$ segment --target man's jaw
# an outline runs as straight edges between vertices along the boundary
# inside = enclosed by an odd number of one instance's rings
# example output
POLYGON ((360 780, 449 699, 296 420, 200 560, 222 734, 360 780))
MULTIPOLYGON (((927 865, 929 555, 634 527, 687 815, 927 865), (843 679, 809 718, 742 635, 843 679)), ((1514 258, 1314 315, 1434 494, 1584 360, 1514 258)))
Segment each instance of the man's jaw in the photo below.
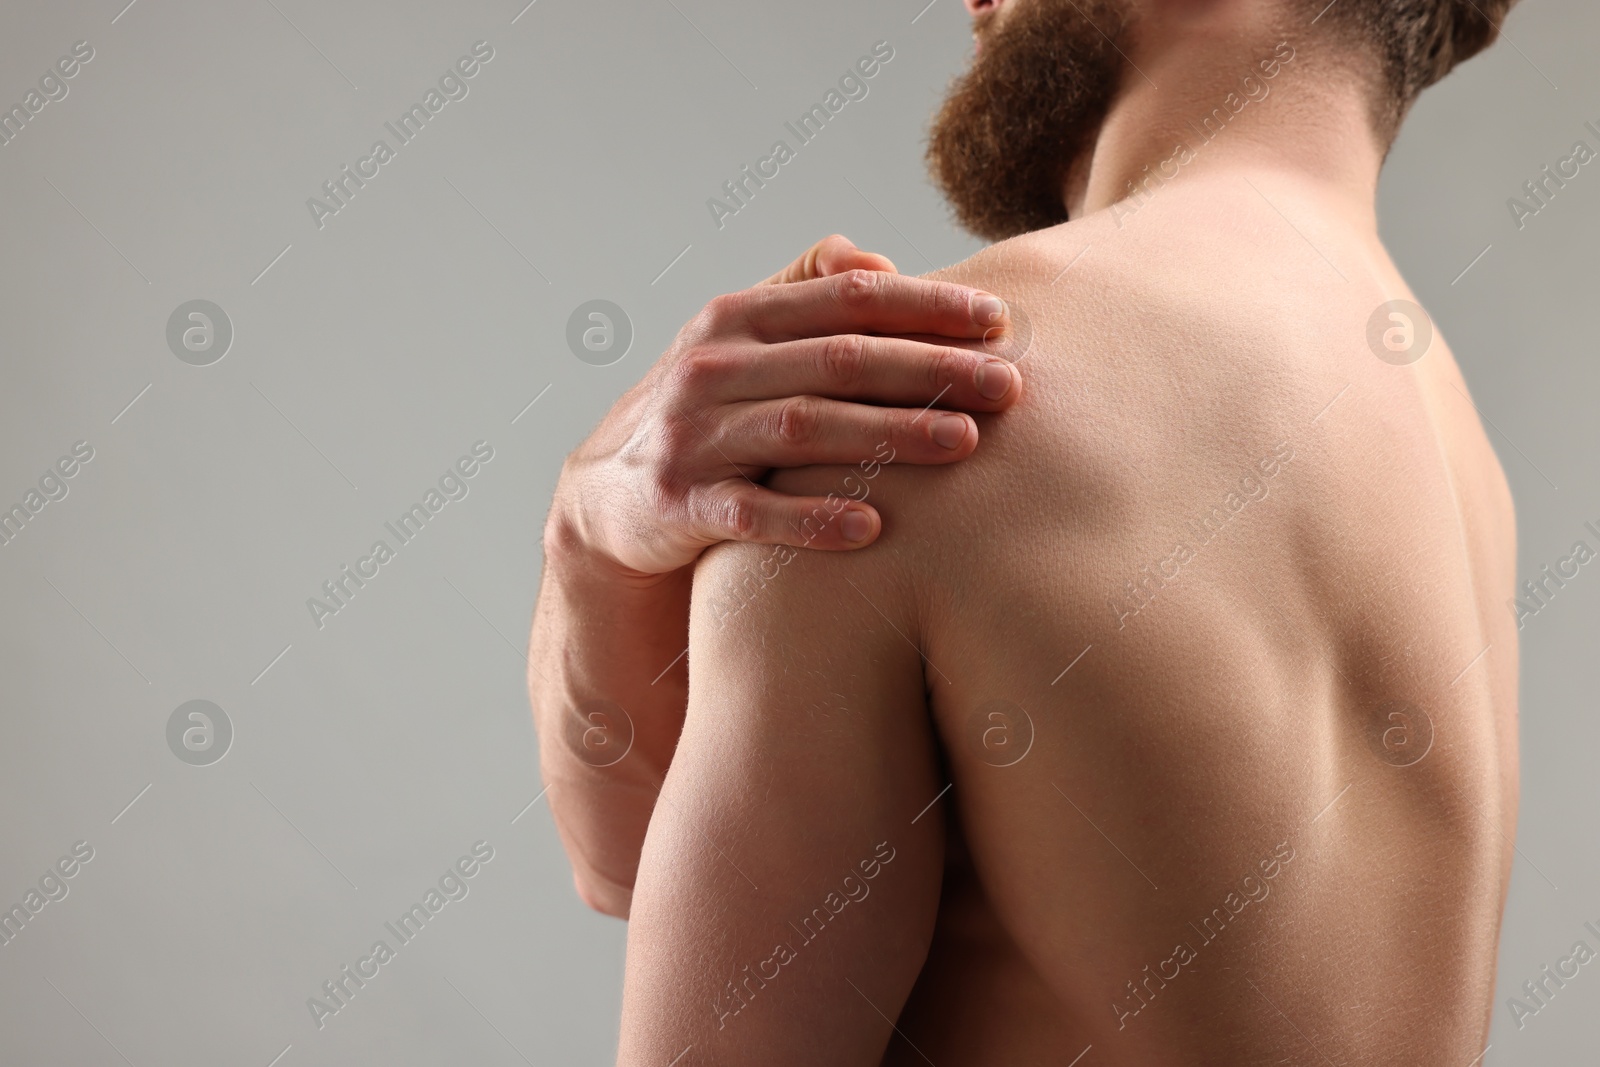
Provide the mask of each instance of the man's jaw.
POLYGON ((999 9, 999 3, 980 11, 973 16, 972 34, 974 43, 974 55, 981 54, 985 37, 992 29, 998 17, 999 9))
POLYGON ((928 157, 936 179, 963 225, 978 236, 997 240, 1064 222, 1069 216, 1062 195, 1067 168, 1096 134, 1117 84, 1122 60, 1107 32, 1117 37, 1129 20, 1132 0, 1032 0, 1012 11, 1007 4, 971 4, 976 51, 968 70, 955 81, 931 129, 928 157))

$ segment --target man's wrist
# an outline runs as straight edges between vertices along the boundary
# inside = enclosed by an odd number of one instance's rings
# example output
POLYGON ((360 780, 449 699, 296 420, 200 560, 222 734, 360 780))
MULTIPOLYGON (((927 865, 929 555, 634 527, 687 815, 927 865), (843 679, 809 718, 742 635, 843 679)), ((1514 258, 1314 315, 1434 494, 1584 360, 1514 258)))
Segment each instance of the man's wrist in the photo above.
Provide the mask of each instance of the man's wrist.
POLYGON ((653 574, 639 571, 622 563, 602 544, 568 492, 558 490, 545 524, 542 542, 547 573, 565 588, 582 591, 586 599, 597 597, 632 599, 640 597, 655 599, 680 596, 681 570, 653 574))

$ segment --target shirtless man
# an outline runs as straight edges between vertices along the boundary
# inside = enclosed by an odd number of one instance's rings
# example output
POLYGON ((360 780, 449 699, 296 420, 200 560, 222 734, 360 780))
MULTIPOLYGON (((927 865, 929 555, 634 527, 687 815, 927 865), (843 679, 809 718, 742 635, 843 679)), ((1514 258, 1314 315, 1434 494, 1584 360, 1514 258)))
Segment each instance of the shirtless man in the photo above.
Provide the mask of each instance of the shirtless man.
MULTIPOLYGON (((1378 240, 1373 200, 1381 160, 1414 94, 1491 41, 1509 2, 1469 3, 1343 0, 1328 8, 1295 0, 972 0, 981 51, 936 123, 930 156, 960 217, 976 232, 1002 241, 937 278, 1004 296, 1012 312, 1002 336, 969 347, 1016 359, 1027 385, 1004 416, 979 415, 982 448, 954 465, 904 465, 893 446, 768 478, 769 488, 827 502, 796 524, 829 530, 868 499, 884 525, 871 547, 838 555, 728 543, 707 551, 694 572, 687 708, 633 882, 620 1064, 1113 1064, 1471 1064, 1484 1049, 1516 811, 1514 525, 1508 489, 1453 360, 1378 240)), ((598 853, 603 775, 625 796, 630 751, 610 768, 551 776, 564 836, 579 857, 598 853)), ((763 320, 790 295, 771 287, 714 305, 722 329, 763 320)), ((562 764, 562 713, 540 709, 547 772, 562 764)), ((537 669, 559 669, 545 621, 537 669)), ((633 744, 660 745, 653 726, 634 723, 633 744)), ((802 430, 815 408, 786 406, 802 430)))

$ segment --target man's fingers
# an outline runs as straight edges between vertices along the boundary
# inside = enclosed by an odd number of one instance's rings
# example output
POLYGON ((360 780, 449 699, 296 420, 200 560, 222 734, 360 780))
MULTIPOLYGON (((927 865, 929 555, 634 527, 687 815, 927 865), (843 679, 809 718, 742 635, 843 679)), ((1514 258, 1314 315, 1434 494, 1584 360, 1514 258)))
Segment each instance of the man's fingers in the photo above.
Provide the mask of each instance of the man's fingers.
POLYGON ((718 452, 736 464, 776 468, 789 468, 819 464, 850 464, 874 460, 930 465, 953 462, 968 457, 978 445, 977 424, 967 415, 936 409, 919 410, 862 405, 812 396, 796 396, 729 406, 716 434, 718 452))
MULTIPOLYGON (((827 550, 851 550, 871 544, 881 532, 881 518, 873 507, 862 502, 835 497, 795 497, 762 487, 731 482, 715 488, 707 487, 703 498, 692 503, 696 522, 702 535, 713 541, 729 540, 827 550)), ((786 560, 781 553, 762 563, 764 579, 770 580, 786 560)))
POLYGON ((896 267, 887 257, 861 250, 845 237, 835 234, 818 242, 787 267, 765 280, 762 285, 787 284, 835 275, 854 269, 861 269, 896 273, 896 267))
POLYGON ((958 338, 979 338, 1009 322, 1009 312, 1000 298, 972 287, 858 268, 835 276, 776 286, 761 286, 712 302, 721 314, 735 317, 759 338, 770 343, 839 333, 928 334, 958 338))
POLYGON ((858 248, 845 238, 836 235, 823 243, 816 257, 814 277, 830 277, 854 269, 864 269, 894 274, 898 273, 896 265, 888 257, 858 248))
POLYGON ((1011 364, 980 351, 902 338, 855 334, 839 334, 770 345, 761 359, 738 359, 722 354, 706 354, 693 366, 707 377, 705 383, 723 398, 758 400, 805 395, 922 407, 935 403, 947 408, 974 411, 1000 411, 1012 405, 1021 394, 1021 376, 1011 364))

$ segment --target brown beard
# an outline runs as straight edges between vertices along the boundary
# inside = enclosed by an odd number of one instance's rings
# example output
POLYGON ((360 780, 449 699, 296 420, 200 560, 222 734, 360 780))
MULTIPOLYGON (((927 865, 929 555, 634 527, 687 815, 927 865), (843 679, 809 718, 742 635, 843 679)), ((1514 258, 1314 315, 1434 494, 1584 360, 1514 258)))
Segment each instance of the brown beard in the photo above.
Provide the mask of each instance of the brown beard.
POLYGON ((992 11, 980 16, 974 26, 982 47, 967 71, 955 79, 931 128, 927 159, 931 172, 965 229, 982 238, 998 240, 1068 221, 1063 192, 1069 167, 1099 130, 1118 86, 1123 59, 1114 42, 1121 43, 1131 22, 1131 0, 1009 0, 1015 7, 997 22, 992 11))

